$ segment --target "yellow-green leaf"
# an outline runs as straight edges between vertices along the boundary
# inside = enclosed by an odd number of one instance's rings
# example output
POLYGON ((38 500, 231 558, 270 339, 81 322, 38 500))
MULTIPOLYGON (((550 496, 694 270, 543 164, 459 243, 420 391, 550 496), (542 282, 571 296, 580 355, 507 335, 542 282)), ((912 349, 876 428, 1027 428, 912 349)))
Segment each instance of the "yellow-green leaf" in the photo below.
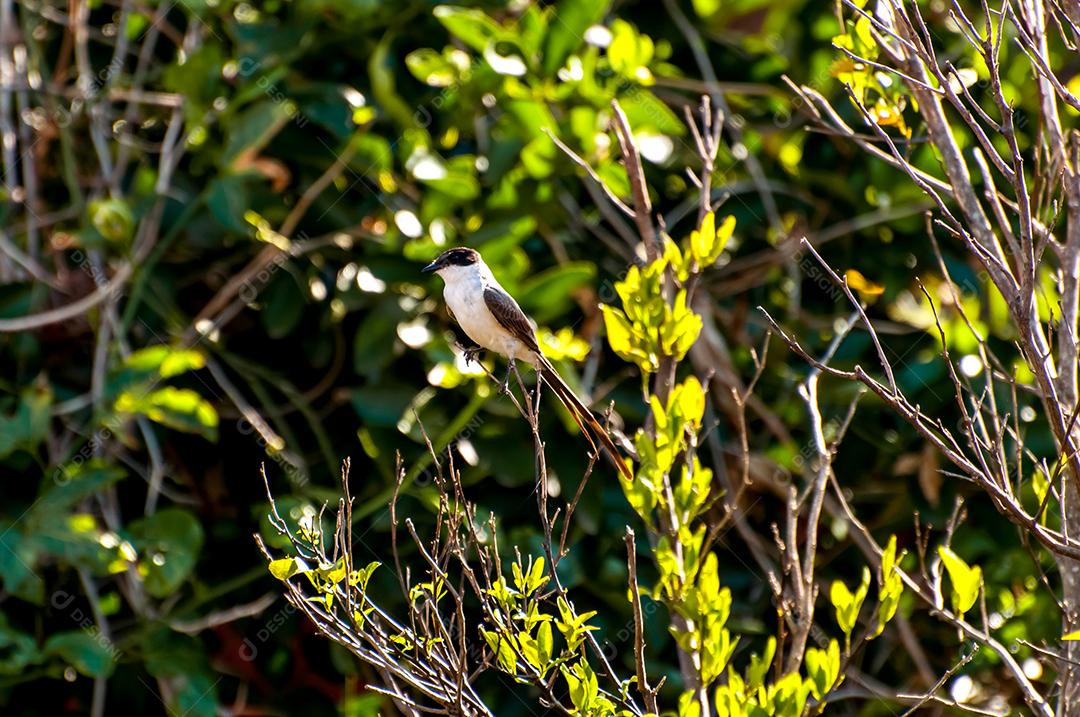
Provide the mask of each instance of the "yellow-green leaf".
POLYGON ((870 581, 870 570, 864 567, 862 580, 858 588, 853 593, 841 580, 833 581, 830 592, 830 598, 835 609, 837 622, 846 636, 850 636, 857 622, 858 616, 867 593, 870 581))
POLYGON ((836 640, 831 640, 827 650, 809 648, 806 652, 805 659, 811 692, 816 699, 820 700, 836 685, 840 670, 840 655, 839 646, 836 640))
POLYGON ((176 430, 201 434, 210 440, 217 440, 218 416, 213 405, 193 390, 168 386, 153 391, 148 394, 138 390, 127 390, 121 393, 116 400, 115 409, 122 413, 141 414, 156 422, 176 430))
POLYGON ((269 565, 269 571, 277 579, 284 581, 298 572, 296 561, 292 558, 285 558, 283 559, 273 560, 269 565))
POLYGON ((951 603, 954 611, 962 615, 971 609, 978 598, 982 582, 981 568, 977 566, 970 566, 949 548, 945 546, 939 546, 938 553, 947 572, 952 586, 951 595, 951 603))
POLYGON ((725 218, 719 228, 716 227, 714 212, 709 212, 705 216, 700 227, 691 233, 689 251, 700 269, 713 265, 720 256, 726 247, 733 234, 736 222, 734 216, 729 216, 725 218))

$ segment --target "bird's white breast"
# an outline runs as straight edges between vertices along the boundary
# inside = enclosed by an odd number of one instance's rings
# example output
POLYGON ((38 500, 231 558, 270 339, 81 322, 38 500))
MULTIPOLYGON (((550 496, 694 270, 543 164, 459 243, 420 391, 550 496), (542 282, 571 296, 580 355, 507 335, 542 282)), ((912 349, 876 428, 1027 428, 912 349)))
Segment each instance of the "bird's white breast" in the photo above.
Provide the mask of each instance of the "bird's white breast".
POLYGON ((484 298, 484 289, 491 284, 498 286, 493 277, 485 277, 481 271, 471 267, 460 267, 450 276, 445 277, 444 299, 457 322, 471 340, 482 347, 510 358, 534 361, 533 353, 501 325, 488 308, 484 298))

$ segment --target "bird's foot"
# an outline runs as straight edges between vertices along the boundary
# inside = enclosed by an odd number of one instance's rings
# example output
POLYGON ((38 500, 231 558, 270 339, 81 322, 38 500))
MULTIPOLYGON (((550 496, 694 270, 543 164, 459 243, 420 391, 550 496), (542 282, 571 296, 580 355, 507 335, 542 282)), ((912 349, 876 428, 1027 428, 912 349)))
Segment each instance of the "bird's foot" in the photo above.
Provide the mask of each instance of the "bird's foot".
POLYGON ((501 387, 501 391, 510 396, 510 380, 512 372, 515 370, 515 362, 511 358, 508 362, 507 372, 501 387))
POLYGON ((466 365, 473 363, 479 364, 479 355, 482 350, 480 347, 470 347, 464 349, 463 354, 466 365))

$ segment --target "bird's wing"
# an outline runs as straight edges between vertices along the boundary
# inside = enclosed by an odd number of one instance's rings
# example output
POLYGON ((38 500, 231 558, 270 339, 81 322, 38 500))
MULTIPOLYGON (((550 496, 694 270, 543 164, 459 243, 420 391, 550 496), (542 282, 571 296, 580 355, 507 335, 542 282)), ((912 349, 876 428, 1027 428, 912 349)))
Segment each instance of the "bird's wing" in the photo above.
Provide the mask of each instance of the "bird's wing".
POLYGON ((577 422, 582 431, 597 453, 597 447, 594 438, 600 441, 602 447, 626 481, 633 481, 633 471, 627 466, 618 449, 604 428, 543 355, 539 347, 532 324, 513 298, 500 289, 488 286, 484 290, 483 295, 486 306, 499 324, 528 348, 537 354, 539 362, 538 369, 544 381, 549 384, 577 422))
POLYGON ((538 355, 542 355, 536 339, 534 328, 525 314, 513 298, 500 289, 488 286, 483 290, 483 295, 486 306, 500 325, 538 355))

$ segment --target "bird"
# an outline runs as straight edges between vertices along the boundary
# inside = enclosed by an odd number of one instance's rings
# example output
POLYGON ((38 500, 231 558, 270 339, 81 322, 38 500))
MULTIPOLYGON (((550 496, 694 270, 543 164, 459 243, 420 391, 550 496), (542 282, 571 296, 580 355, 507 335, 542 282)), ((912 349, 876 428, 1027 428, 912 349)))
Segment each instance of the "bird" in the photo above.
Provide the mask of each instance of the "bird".
POLYGON ((503 355, 509 362, 507 378, 516 361, 523 361, 533 366, 543 382, 548 384, 578 424, 583 434, 597 453, 596 438, 625 481, 633 481, 633 474, 609 434, 543 354, 537 340, 533 323, 515 300, 499 283, 478 252, 470 247, 455 247, 444 252, 421 270, 439 276, 444 282, 444 299, 451 316, 471 340, 482 348, 503 355))

